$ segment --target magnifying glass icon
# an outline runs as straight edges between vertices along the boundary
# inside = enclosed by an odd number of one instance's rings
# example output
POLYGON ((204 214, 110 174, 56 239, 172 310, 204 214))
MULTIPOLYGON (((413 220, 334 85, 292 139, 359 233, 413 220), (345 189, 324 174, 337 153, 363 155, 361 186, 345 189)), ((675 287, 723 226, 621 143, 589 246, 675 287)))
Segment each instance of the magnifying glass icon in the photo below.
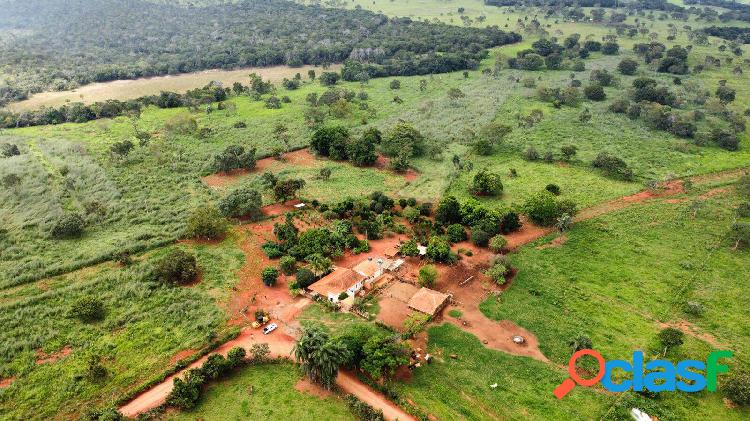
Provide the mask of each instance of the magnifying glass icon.
POLYGON ((553 393, 559 399, 561 399, 571 391, 577 384, 581 386, 588 387, 594 386, 596 384, 602 379, 605 373, 605 361, 601 354, 594 350, 590 349, 582 349, 573 354, 568 364, 568 373, 570 377, 564 380, 560 385, 556 387, 553 393), (598 371, 595 377, 590 379, 584 379, 579 376, 576 371, 576 360, 586 355, 594 357, 598 361, 599 367, 598 371))

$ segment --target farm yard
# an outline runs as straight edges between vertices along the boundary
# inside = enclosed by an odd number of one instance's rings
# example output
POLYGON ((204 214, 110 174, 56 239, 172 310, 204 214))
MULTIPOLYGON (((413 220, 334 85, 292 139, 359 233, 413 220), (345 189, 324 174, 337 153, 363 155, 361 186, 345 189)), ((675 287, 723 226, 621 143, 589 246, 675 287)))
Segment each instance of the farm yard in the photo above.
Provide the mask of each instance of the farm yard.
MULTIPOLYGON (((750 28, 741 4, 709 0, 681 2, 632 2, 626 7, 531 6, 522 2, 432 0, 325 2, 177 2, 152 0, 137 3, 156 16, 175 11, 185 27, 196 29, 170 52, 114 46, 101 66, 87 37, 52 58, 46 48, 33 58, 6 38, 29 48, 50 39, 42 15, 24 20, 0 11, 0 48, 14 58, 0 68, 0 221, 0 419, 347 419, 576 419, 627 420, 635 407, 658 419, 747 419, 750 415, 750 333, 744 296, 750 281, 750 150, 745 120, 750 114, 747 44, 706 34, 750 28), (602 386, 578 387, 561 401, 551 393, 567 376, 567 364, 575 350, 594 348, 608 360, 629 360, 637 349, 652 359, 705 361, 713 350, 732 350, 728 373, 720 374, 716 393, 610 392, 602 386), (240 51, 220 48, 247 40, 241 19, 252 11, 260 14, 253 27, 264 32, 240 51), (319 26, 307 45, 292 50, 294 24, 308 18, 319 26), (199 10, 215 21, 216 33, 195 27, 199 10), (188 59, 194 50, 226 63, 188 59), (275 7, 287 14, 277 26, 268 11, 275 7), (271 54, 269 44, 290 47, 288 54, 271 54), (17 66, 32 61, 40 65, 33 73, 17 66), (345 40, 352 27, 369 28, 345 40), (425 36, 431 48, 410 43, 425 36), (138 61, 123 60, 124 54, 142 54, 138 61)), ((60 22, 88 13, 76 5, 60 22)), ((591 361, 579 361, 578 372, 591 374, 591 361)), ((153 39, 169 43, 160 29, 153 39)), ((111 1, 95 0, 97 11, 111 1)))

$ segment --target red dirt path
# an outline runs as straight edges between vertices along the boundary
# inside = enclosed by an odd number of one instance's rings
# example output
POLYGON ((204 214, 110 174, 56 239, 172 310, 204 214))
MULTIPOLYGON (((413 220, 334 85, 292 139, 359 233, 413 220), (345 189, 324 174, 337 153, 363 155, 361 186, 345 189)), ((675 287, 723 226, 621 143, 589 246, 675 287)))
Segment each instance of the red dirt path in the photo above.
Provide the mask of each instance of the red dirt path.
POLYGON ((66 345, 65 347, 58 351, 50 354, 47 354, 40 350, 36 350, 36 364, 40 364, 53 363, 71 354, 72 348, 66 345))

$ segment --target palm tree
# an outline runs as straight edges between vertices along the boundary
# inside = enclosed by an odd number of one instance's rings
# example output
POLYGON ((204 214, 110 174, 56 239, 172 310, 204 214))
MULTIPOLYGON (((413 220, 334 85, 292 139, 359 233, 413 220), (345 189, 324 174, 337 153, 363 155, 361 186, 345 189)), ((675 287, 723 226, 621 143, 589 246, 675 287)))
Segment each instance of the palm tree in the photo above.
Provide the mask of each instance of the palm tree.
POLYGON ((331 339, 328 333, 319 326, 313 326, 303 330, 302 335, 295 345, 293 351, 294 356, 301 364, 304 372, 309 377, 311 381, 319 383, 327 389, 331 389, 335 380, 340 365, 348 359, 349 351, 343 343, 331 339))
POLYGON ((328 273, 332 267, 332 261, 328 258, 319 253, 315 253, 306 257, 305 261, 306 260, 309 266, 309 269, 318 277, 328 273))

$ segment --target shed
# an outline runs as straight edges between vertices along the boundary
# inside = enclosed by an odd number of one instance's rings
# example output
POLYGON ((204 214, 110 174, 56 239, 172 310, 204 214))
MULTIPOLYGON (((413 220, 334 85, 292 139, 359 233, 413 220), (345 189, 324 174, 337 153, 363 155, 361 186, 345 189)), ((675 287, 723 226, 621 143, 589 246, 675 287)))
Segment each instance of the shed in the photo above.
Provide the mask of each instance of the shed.
POLYGON ((423 287, 411 297, 408 302, 408 306, 413 309, 432 316, 438 313, 448 302, 449 295, 424 287, 423 287))

